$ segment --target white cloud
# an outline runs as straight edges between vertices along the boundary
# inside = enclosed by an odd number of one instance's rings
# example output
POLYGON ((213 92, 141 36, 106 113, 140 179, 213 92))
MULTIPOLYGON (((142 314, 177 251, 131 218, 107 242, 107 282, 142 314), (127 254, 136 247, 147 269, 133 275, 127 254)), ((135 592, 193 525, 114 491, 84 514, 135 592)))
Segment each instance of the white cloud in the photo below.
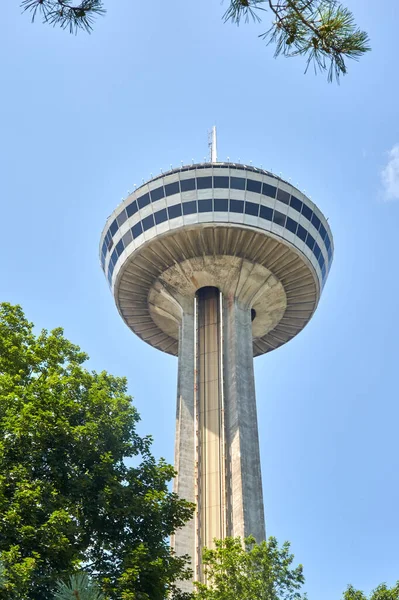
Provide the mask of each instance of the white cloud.
POLYGON ((389 152, 388 154, 389 158, 387 164, 382 171, 381 174, 382 183, 384 188, 386 198, 392 200, 399 199, 399 144, 395 144, 389 152))

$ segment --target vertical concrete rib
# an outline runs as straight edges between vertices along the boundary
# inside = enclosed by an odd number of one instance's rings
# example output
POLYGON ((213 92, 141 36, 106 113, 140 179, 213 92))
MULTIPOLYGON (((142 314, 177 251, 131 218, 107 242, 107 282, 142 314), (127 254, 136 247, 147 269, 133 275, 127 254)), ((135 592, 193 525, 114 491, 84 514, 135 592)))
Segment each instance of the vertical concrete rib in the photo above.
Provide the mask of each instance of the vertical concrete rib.
POLYGON ((224 319, 224 381, 227 458, 227 535, 245 537, 252 535, 259 541, 265 540, 265 527, 261 474, 253 362, 252 328, 250 307, 241 305, 233 296, 225 298, 224 319))
MULTIPOLYGON (((185 306, 180 327, 179 340, 178 378, 175 449, 175 468, 177 472, 177 476, 174 481, 174 491, 181 497, 191 502, 196 502, 194 477, 195 471, 195 413, 194 406, 195 386, 194 359, 195 333, 194 301, 185 306)), ((178 530, 172 540, 172 545, 178 555, 189 554, 193 569, 195 564, 195 552, 196 544, 194 518, 182 528, 178 530)), ((188 582, 181 582, 180 588, 184 591, 190 591, 193 585, 188 582)))

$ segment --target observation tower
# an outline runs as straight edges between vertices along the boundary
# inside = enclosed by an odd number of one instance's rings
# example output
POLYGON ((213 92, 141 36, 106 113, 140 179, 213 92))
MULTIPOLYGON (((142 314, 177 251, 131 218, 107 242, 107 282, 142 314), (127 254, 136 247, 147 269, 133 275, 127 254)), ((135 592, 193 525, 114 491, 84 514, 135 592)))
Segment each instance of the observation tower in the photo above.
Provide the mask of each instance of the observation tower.
POLYGON ((196 504, 195 518, 176 534, 173 543, 177 554, 189 554, 196 579, 201 579, 201 552, 203 546, 211 547, 214 538, 254 535, 258 542, 265 539, 265 531, 253 363, 253 358, 278 348, 299 333, 310 320, 317 307, 333 258, 333 240, 327 221, 315 204, 291 184, 264 169, 228 162, 217 162, 216 132, 214 127, 209 162, 173 169, 149 180, 126 198, 107 220, 100 242, 101 263, 122 319, 135 334, 155 348, 178 357, 178 378, 175 453, 175 492, 196 504))

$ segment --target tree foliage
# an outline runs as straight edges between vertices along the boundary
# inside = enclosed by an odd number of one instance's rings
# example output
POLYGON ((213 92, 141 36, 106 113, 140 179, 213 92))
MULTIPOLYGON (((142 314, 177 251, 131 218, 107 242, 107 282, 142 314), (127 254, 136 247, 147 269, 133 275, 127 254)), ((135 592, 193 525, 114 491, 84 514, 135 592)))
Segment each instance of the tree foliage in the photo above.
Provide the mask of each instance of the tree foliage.
POLYGON ((162 460, 156 461, 150 451, 151 439, 137 435, 136 426, 139 417, 126 392, 126 380, 106 373, 89 372, 83 365, 88 357, 64 337, 62 329, 36 334, 19 306, 0 304, 0 559, 4 567, 5 583, 0 590, 0 600, 48 600, 57 580, 65 578, 84 565, 89 574, 94 574, 109 600, 163 600, 167 590, 173 595, 175 579, 187 576, 184 558, 173 556, 166 539, 192 516, 192 506, 168 491, 168 483, 174 475, 174 470, 162 460), (124 459, 132 457, 136 466, 127 466, 124 459))
POLYGON ((76 33, 80 28, 90 33, 96 17, 105 14, 105 11, 102 0, 81 0, 76 2, 69 0, 22 0, 21 5, 24 12, 29 11, 32 17, 32 23, 38 15, 42 16, 43 21, 52 25, 57 25, 70 31, 70 33, 76 33))
POLYGON ((85 571, 72 575, 66 583, 62 582, 58 584, 54 600, 105 600, 105 596, 101 591, 96 583, 91 580, 85 571))
POLYGON ((399 600, 399 580, 394 587, 388 588, 386 584, 381 584, 372 592, 370 596, 366 596, 362 591, 356 590, 353 586, 349 586, 343 596, 343 600, 399 600))
POLYGON ((306 71, 312 64, 316 70, 328 70, 328 80, 332 81, 334 75, 338 80, 340 75, 346 74, 347 70, 345 59, 357 59, 370 50, 368 35, 356 26, 353 15, 350 10, 336 0, 232 0, 224 18, 238 24, 243 20, 247 21, 251 20, 260 21, 260 12, 268 9, 272 13, 273 19, 271 27, 264 33, 259 36, 268 43, 275 43, 275 56, 282 55, 287 57, 304 56, 307 62, 306 71))
POLYGON ((229 600, 236 598, 242 600, 299 600, 307 598, 299 592, 304 582, 302 566, 292 567, 294 558, 290 551, 290 544, 286 541, 280 548, 275 538, 270 536, 269 540, 256 545, 254 538, 250 537, 245 540, 245 544, 238 538, 229 538, 223 540, 215 541, 215 549, 204 549, 203 556, 204 571, 207 583, 196 583, 195 600, 229 600))
MULTIPOLYGON (((259 36, 268 44, 275 43, 275 56, 282 55, 287 57, 304 56, 307 63, 306 72, 311 64, 317 70, 328 70, 328 81, 347 73, 345 59, 358 59, 370 49, 368 34, 359 29, 350 10, 336 0, 229 0, 229 5, 224 15, 224 20, 238 24, 252 20, 260 22, 263 14, 268 10, 272 17, 272 23, 269 29, 259 36)), ((39 13, 44 22, 59 26, 72 32, 82 29, 90 32, 96 17, 106 13, 103 0, 43 0, 22 0, 22 9, 31 13, 33 22, 39 13)))

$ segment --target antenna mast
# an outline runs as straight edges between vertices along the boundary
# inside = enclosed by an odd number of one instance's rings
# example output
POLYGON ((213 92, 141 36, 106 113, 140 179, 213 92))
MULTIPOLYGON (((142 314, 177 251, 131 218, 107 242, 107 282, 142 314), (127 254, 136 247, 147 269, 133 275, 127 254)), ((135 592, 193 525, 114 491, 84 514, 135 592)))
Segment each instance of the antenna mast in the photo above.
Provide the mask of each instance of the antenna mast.
POLYGON ((209 136, 210 161, 212 163, 216 163, 217 161, 217 139, 216 126, 213 126, 209 136))

